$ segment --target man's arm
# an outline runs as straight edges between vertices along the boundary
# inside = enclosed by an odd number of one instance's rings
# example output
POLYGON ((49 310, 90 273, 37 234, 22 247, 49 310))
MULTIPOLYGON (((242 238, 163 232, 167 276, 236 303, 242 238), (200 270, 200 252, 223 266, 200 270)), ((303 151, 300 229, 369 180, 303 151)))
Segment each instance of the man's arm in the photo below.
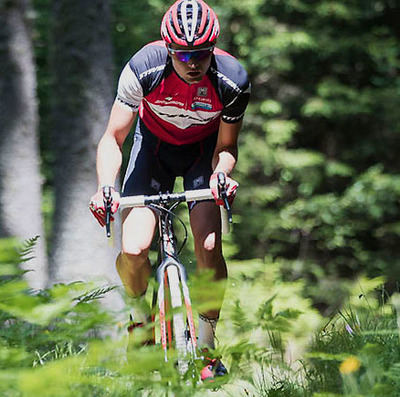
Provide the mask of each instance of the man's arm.
MULTIPOLYGON (((122 147, 125 140, 131 129, 137 113, 133 112, 129 109, 122 106, 115 102, 112 108, 107 128, 99 143, 97 153, 97 164, 98 190, 91 198, 89 208, 102 227, 105 225, 105 207, 102 187, 107 186, 114 187, 115 181, 120 170, 122 162, 122 147)), ((114 213, 117 211, 119 204, 119 193, 113 188, 111 191, 112 203, 111 212, 114 213)))
POLYGON ((237 144, 239 132, 243 122, 233 123, 235 124, 226 123, 221 120, 220 125, 217 142, 212 161, 213 173, 210 179, 210 185, 211 191, 216 201, 216 205, 225 205, 220 197, 218 185, 218 173, 223 172, 226 178, 226 193, 230 202, 232 202, 235 195, 238 183, 229 177, 230 174, 235 167, 238 155, 238 151, 237 144))
POLYGON ((133 125, 136 116, 136 112, 133 112, 129 109, 122 106, 115 102, 112 108, 107 128, 99 143, 97 153, 97 164, 98 186, 99 189, 106 185, 113 186, 120 170, 122 162, 122 146, 133 125))
POLYGON ((242 126, 242 122, 232 124, 226 123, 221 120, 219 130, 217 142, 213 157, 212 164, 213 169, 214 173, 221 172, 221 171, 229 175, 235 167, 238 155, 237 143, 239 132, 242 126))

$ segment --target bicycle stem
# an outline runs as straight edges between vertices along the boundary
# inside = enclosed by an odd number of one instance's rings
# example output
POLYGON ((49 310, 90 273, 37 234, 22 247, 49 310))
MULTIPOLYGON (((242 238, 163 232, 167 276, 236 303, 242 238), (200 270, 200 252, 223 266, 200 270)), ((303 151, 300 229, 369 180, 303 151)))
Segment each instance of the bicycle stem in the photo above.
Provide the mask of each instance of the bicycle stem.
POLYGON ((159 216, 160 217, 159 222, 159 231, 162 242, 160 246, 161 250, 161 255, 163 259, 167 259, 169 257, 175 258, 177 255, 177 250, 175 237, 174 235, 172 222, 171 217, 168 213, 160 213, 159 216))

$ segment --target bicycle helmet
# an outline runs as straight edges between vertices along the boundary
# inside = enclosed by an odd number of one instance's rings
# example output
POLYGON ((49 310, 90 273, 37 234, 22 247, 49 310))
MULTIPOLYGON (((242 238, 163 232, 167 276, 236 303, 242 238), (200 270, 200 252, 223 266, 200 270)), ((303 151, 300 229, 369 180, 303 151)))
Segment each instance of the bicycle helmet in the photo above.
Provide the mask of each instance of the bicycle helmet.
POLYGON ((213 10, 202 0, 178 0, 168 9, 163 18, 161 26, 161 35, 164 41, 169 44, 173 43, 184 46, 195 46, 200 45, 206 42, 212 42, 216 40, 219 35, 219 24, 217 16, 213 10))

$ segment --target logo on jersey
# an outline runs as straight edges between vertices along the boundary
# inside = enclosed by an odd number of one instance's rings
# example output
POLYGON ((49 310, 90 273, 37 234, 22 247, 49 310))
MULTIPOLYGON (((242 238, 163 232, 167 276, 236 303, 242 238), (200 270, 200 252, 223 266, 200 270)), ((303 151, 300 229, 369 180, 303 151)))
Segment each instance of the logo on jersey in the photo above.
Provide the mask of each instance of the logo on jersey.
POLYGON ((155 101, 155 104, 160 105, 166 105, 171 106, 176 105, 182 107, 184 107, 185 104, 183 102, 175 100, 174 101, 172 97, 167 97, 164 99, 159 99, 155 101))
POLYGON ((208 103, 199 102, 195 102, 191 104, 191 109, 196 110, 200 110, 198 109, 205 110, 212 110, 212 105, 208 103))
POLYGON ((197 96, 202 97, 207 97, 208 89, 207 87, 199 87, 197 91, 197 96))

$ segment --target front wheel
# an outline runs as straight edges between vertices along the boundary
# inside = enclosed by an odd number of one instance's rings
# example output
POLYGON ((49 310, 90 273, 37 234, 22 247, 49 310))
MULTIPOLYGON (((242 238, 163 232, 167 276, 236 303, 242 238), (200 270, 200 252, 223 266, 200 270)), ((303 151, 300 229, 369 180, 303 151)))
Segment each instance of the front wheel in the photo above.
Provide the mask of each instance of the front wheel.
POLYGON ((168 281, 171 298, 171 305, 173 312, 172 318, 173 326, 174 343, 178 358, 178 369, 180 374, 183 375, 188 371, 190 358, 190 350, 188 352, 186 319, 181 309, 179 312, 179 308, 182 308, 182 295, 179 274, 177 267, 173 265, 167 266, 168 281))

